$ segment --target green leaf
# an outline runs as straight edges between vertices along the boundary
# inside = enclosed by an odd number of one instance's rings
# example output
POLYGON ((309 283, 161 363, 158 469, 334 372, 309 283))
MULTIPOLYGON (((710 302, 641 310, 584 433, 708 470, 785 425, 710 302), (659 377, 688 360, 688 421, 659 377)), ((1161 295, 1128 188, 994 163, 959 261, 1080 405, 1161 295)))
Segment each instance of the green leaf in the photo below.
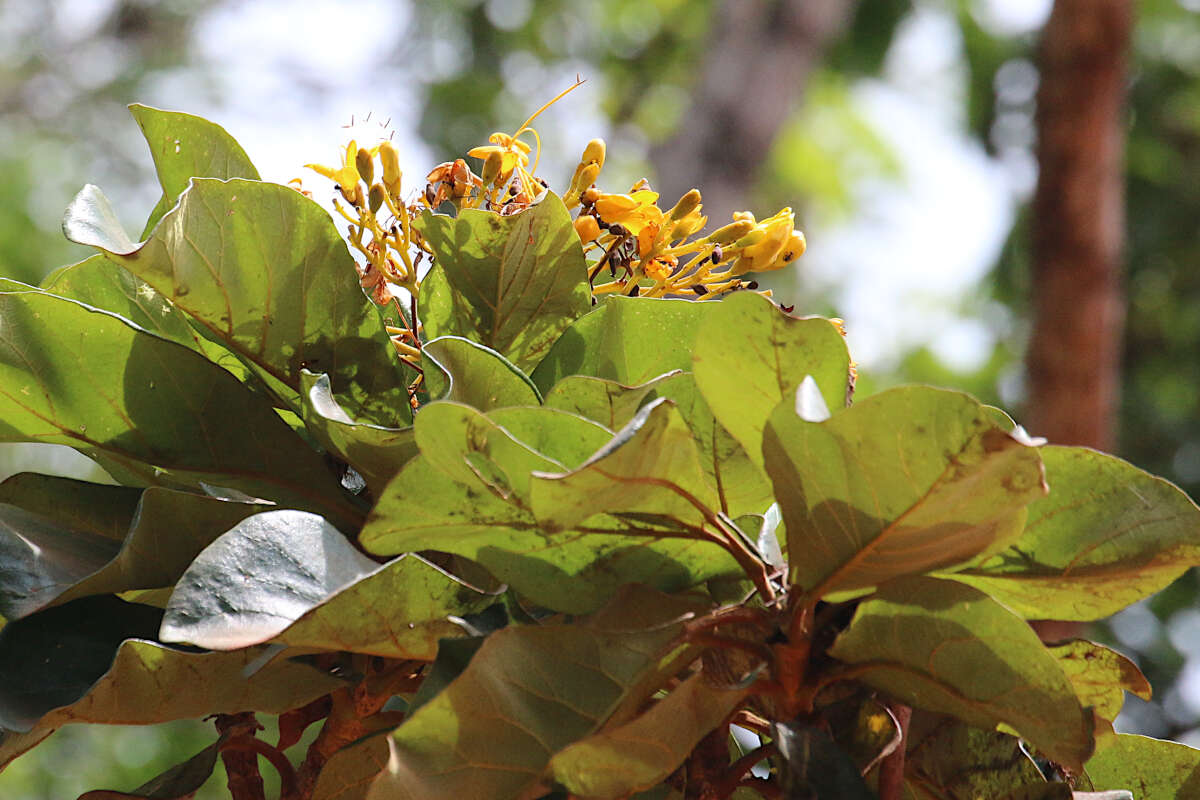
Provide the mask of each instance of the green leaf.
POLYGON ((461 675, 413 714, 392 734, 393 752, 388 771, 375 783, 370 798, 484 797, 495 800, 521 797, 538 783, 555 753, 595 732, 623 702, 643 697, 665 678, 659 670, 681 629, 680 616, 699 609, 694 600, 681 600, 634 587, 617 596, 605 611, 585 623, 510 627, 489 636, 461 675))
POLYGON ((602 606, 622 584, 639 581, 665 591, 677 591, 738 568, 718 545, 701 541, 655 538, 663 535, 650 527, 599 516, 588 526, 552 534, 542 529, 531 513, 504 501, 476 481, 471 484, 457 482, 420 456, 409 463, 381 495, 360 536, 360 544, 370 552, 384 555, 432 549, 457 554, 481 564, 496 577, 541 606, 571 613, 586 613, 602 606))
POLYGON ((854 666, 856 678, 915 707, 947 714, 986 730, 1005 723, 1055 761, 1077 772, 1093 749, 1091 718, 1080 706, 1070 681, 1027 623, 978 590, 954 582, 914 576, 889 582, 860 605, 852 622, 830 649, 831 656, 854 666))
POLYGON ((1109 722, 1115 720, 1123 705, 1126 691, 1148 701, 1151 696, 1151 687, 1146 678, 1132 661, 1123 655, 1102 645, 1081 639, 1076 639, 1064 643, 1048 646, 1049 652, 1054 656, 1074 687, 1081 705, 1093 707, 1098 715, 1109 722))
POLYGON ((490 348, 457 336, 443 336, 426 343, 422 353, 437 366, 440 370, 426 370, 425 376, 431 397, 464 403, 484 411, 503 406, 540 405, 541 395, 529 378, 509 360, 490 348), (439 371, 449 377, 444 378, 439 371))
POLYGON ((263 511, 244 520, 218 538, 195 559, 177 583, 162 620, 161 639, 165 642, 181 642, 216 650, 232 650, 268 641, 298 618, 342 588, 373 572, 377 564, 357 551, 336 528, 317 515, 293 510, 263 511))
POLYGON ((673 371, 636 386, 626 386, 615 381, 583 375, 568 375, 557 382, 545 395, 545 405, 574 413, 596 421, 612 430, 620 429, 629 422, 645 400, 658 385, 681 372, 673 371))
POLYGON ((738 517, 744 514, 762 514, 774 500, 771 482, 759 464, 760 459, 752 459, 743 447, 714 416, 697 386, 694 376, 683 372, 656 384, 655 394, 670 399, 688 424, 700 453, 700 463, 709 483, 717 489, 720 510, 733 517, 738 517))
POLYGON ((0 543, 6 568, 0 581, 1 612, 8 619, 18 619, 52 603, 58 604, 89 595, 104 594, 171 586, 197 554, 215 538, 246 516, 262 509, 261 505, 223 501, 207 497, 152 487, 143 492, 127 534, 120 540, 57 524, 52 519, 0 503, 0 543))
POLYGON ((60 526, 81 531, 118 542, 122 541, 133 522, 142 490, 134 488, 115 486, 35 473, 20 473, 0 482, 0 503, 8 503, 51 519, 60 526))
POLYGON ((155 164, 163 194, 147 223, 142 235, 143 239, 175 203, 193 177, 226 179, 235 178, 259 179, 259 174, 240 145, 219 125, 194 115, 162 110, 139 104, 129 105, 130 111, 145 137, 155 164))
POLYGON ((337 591, 322 603, 310 609, 273 637, 272 641, 295 647, 363 653, 391 658, 432 661, 437 656, 439 641, 466 635, 461 626, 448 620, 450 616, 462 616, 479 612, 494 602, 495 598, 472 587, 415 554, 407 554, 379 567, 357 581, 337 591))
POLYGON ((1179 743, 1130 734, 1118 734, 1114 737, 1102 740, 1102 747, 1086 765, 1087 773, 1096 787, 1108 790, 1122 789, 1131 791, 1136 800, 1173 800, 1200 796, 1200 751, 1179 743))
POLYGON ((919 787, 918 797, 949 798, 1004 798, 1019 787, 1046 783, 1037 765, 1022 748, 1017 737, 977 727, 972 727, 952 717, 915 710, 909 727, 905 771, 909 785, 919 787))
POLYGON ((1049 446, 1040 448, 1051 490, 1048 496, 1030 505, 1024 532, 1001 553, 950 577, 980 588, 1027 618, 1090 620, 1105 617, 1167 586, 1189 568, 1200 563, 1200 543, 1195 535, 1200 526, 1200 509, 1178 488, 1119 459, 1084 448, 1049 446))
POLYGON ((406 387, 409 380, 384 329, 379 313, 360 288, 354 261, 326 212, 290 187, 237 179, 223 181, 198 177, 145 243, 134 246, 104 210, 108 203, 98 188, 86 185, 68 209, 63 229, 73 241, 99 248, 187 313, 294 405, 302 369, 328 373, 338 398, 354 417, 380 425, 404 425, 410 421, 406 387))
POLYGON ((538 204, 518 214, 506 217, 479 209, 465 209, 455 218, 425 212, 415 225, 435 255, 436 263, 422 288, 422 319, 427 337, 462 336, 497 351, 523 370, 534 368, 570 323, 589 309, 590 294, 582 248, 564 204, 549 191, 538 204))
POLYGON ((301 376, 301 400, 304 425, 319 444, 354 468, 362 477, 373 494, 378 495, 390 479, 418 452, 412 426, 397 428, 354 421, 338 403, 332 392, 328 375, 323 373, 318 375, 303 369, 301 376))
POLYGON ((346 684, 342 681, 308 666, 279 658, 247 676, 246 672, 262 655, 255 648, 229 653, 192 653, 134 637, 152 632, 161 612, 108 597, 89 598, 46 610, 7 626, 0 633, 0 712, 6 732, 0 742, 0 765, 6 764, 66 723, 147 724, 249 710, 277 714, 305 704, 346 684))
POLYGON ((594 799, 624 798, 634 791, 649 789, 666 779, 690 754, 703 737, 720 725, 744 700, 749 691, 713 687, 707 674, 698 671, 648 710, 627 723, 609 728, 567 746, 552 757, 549 764, 549 771, 557 782, 574 794, 594 799))
POLYGON ((553 408, 524 406, 493 409, 487 413, 488 419, 501 427, 514 439, 568 468, 573 468, 580 465, 612 438, 612 430, 590 419, 565 411, 553 408))
POLYGON ((787 399, 770 415, 762 449, 783 515, 791 558, 791 580, 816 596, 877 585, 900 575, 916 574, 954 565, 1006 544, 1020 533, 1027 504, 1045 493, 1038 449, 1026 446, 993 425, 987 412, 968 395, 924 387, 904 387, 877 394, 818 423, 803 421, 787 399))
POLYGON ((740 442, 752 460, 761 465, 763 431, 772 412, 786 398, 791 398, 805 376, 813 376, 829 409, 839 409, 847 405, 850 360, 845 341, 837 327, 826 318, 792 318, 769 299, 752 292, 737 292, 718 303, 698 331, 693 357, 695 381, 716 418, 740 442))
POLYGON ((584 375, 611 380, 627 386, 637 386, 671 371, 692 369, 692 349, 699 326, 718 304, 709 302, 614 296, 567 328, 530 376, 543 394, 567 375, 584 375))
POLYGON ((348 504, 320 457, 295 435, 263 399, 249 391, 230 374, 193 351, 140 330, 116 316, 41 292, 0 292, 0 441, 35 441, 69 445, 92 457, 105 457, 133 471, 155 475, 159 469, 190 485, 212 484, 319 511, 347 527, 355 525, 360 513, 348 504))
POLYGON ((642 408, 628 425, 616 433, 613 439, 577 469, 563 473, 538 473, 533 476, 531 492, 533 510, 539 521, 548 528, 562 530, 577 526, 589 517, 602 512, 651 514, 678 521, 682 525, 702 527, 720 506, 715 488, 709 485, 701 467, 699 453, 691 431, 672 404, 661 398, 642 408))

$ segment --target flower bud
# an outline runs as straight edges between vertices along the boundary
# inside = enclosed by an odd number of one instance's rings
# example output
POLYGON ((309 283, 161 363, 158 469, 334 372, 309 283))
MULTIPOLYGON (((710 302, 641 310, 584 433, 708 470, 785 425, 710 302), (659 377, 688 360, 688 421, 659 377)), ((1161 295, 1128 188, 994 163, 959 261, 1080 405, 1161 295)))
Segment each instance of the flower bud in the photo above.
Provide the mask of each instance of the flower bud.
POLYGON ((374 174, 374 167, 373 158, 370 152, 365 148, 358 148, 355 159, 355 163, 359 176, 369 185, 373 182, 374 174))
POLYGON ((712 232, 704 241, 720 245, 726 245, 745 236, 754 230, 755 226, 752 221, 744 220, 737 220, 712 232))
POLYGON ((582 215, 575 219, 573 225, 582 243, 586 244, 594 240, 599 236, 600 232, 599 224, 595 217, 590 215, 582 215))
POLYGON ((673 221, 679 221, 700 206, 701 195, 698 190, 693 188, 683 195, 675 205, 668 213, 669 218, 673 221))
POLYGON ((380 145, 379 154, 383 169, 383 182, 385 187, 394 197, 399 196, 401 189, 401 179, 402 173, 399 165, 398 150, 391 141, 385 141, 380 145))
POLYGON ((481 171, 481 178, 484 186, 492 185, 500 177, 500 173, 503 165, 503 153, 498 150, 493 150, 488 153, 481 171))
POLYGON ((385 193, 384 187, 378 183, 374 183, 370 188, 368 198, 368 205, 372 213, 378 213, 379 209, 384 205, 385 193))
POLYGON ((589 141, 584 150, 581 159, 581 164, 586 165, 594 163, 598 169, 603 167, 606 153, 606 146, 603 140, 598 138, 589 141))

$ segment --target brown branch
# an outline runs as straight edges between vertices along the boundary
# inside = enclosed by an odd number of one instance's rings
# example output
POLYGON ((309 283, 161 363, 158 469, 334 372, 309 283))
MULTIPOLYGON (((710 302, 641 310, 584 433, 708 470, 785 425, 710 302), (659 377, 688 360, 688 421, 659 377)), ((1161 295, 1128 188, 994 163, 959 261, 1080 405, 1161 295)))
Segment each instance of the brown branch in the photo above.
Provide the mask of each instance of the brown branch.
POLYGON ((912 713, 911 707, 898 703, 894 703, 889 706, 889 712, 898 726, 900 741, 893 751, 880 763, 878 783, 878 792, 880 800, 901 800, 903 793, 907 732, 912 713))
MULTIPOLYGON (((265 791, 261 774, 259 770, 257 753, 239 748, 222 748, 221 757, 227 773, 227 783, 232 800, 265 800, 265 791)), ((252 712, 243 712, 236 714, 215 715, 214 722, 219 734, 231 733, 230 739, 226 742, 253 737, 254 732, 261 728, 252 712)))
POLYGON ((268 743, 258 739, 251 735, 247 734, 232 737, 224 742, 220 749, 223 759, 226 752, 234 751, 252 756, 262 755, 273 765, 280 777, 281 800, 295 800, 297 788, 296 775, 292 764, 282 752, 268 743))

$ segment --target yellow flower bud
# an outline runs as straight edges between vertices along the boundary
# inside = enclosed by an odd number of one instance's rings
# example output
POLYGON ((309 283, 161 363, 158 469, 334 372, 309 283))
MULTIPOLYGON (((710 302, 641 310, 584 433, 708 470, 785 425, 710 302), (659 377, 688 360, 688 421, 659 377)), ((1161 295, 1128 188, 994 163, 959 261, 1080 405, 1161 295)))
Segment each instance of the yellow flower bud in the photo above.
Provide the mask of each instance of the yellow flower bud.
POLYGON ((358 148, 355 158, 356 168, 360 177, 369 185, 373 182, 374 172, 374 165, 372 156, 369 150, 365 148, 358 148))
POLYGON ((745 236, 754 230, 754 222, 745 220, 737 220, 714 231, 705 238, 705 242, 721 245, 726 245, 745 236))
POLYGON ((383 206, 385 197, 385 188, 380 184, 375 182, 370 188, 368 198, 368 204, 372 213, 378 213, 379 209, 383 206))
POLYGON ((693 188, 683 195, 668 214, 669 218, 673 221, 679 221, 695 210, 700 206, 701 195, 698 190, 693 188))
POLYGON ((582 215, 575 219, 573 225, 582 243, 587 244, 595 239, 599 236, 600 232, 598 221, 594 216, 588 215, 582 215))
POLYGON ((389 141, 385 141, 380 145, 379 154, 383 169, 383 182, 386 189, 395 197, 400 195, 402 174, 399 164, 398 149, 389 141))
POLYGON ((589 141, 584 150, 580 163, 583 165, 596 164, 598 170, 603 167, 606 153, 606 146, 603 140, 598 138, 589 141))
POLYGON ((581 164, 577 169, 567 192, 562 199, 569 209, 580 201, 581 196, 595 181, 598 176, 600 169, 599 165, 592 163, 590 164, 581 164))

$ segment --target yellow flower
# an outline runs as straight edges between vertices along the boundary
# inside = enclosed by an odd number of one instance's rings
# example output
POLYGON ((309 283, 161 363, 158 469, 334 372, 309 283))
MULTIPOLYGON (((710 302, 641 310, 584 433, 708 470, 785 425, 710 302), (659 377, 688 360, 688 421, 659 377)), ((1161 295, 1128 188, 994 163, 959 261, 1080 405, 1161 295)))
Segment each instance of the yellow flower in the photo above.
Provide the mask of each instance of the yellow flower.
POLYGON ((490 145, 476 147, 468 151, 467 155, 486 161, 491 153, 496 152, 501 154, 501 162, 500 175, 509 175, 518 164, 523 167, 527 166, 529 162, 528 154, 531 149, 529 145, 522 141, 503 133, 497 132, 489 136, 490 145))
POLYGON ((598 222, 594 216, 588 215, 580 215, 574 222, 574 227, 581 241, 581 243, 585 245, 594 240, 599 236, 600 230, 598 222))
POLYGON ((594 203, 597 214, 608 224, 621 224, 636 236, 650 223, 660 223, 664 214, 655 204, 659 196, 657 192, 649 190, 638 190, 628 194, 615 194, 601 193, 594 203))
POLYGON ((306 164, 305 167, 312 169, 323 176, 337 182, 343 193, 349 196, 355 193, 360 177, 356 164, 358 149, 356 142, 352 140, 347 146, 345 155, 341 166, 336 168, 315 164, 306 164))
POLYGON ((784 253, 784 248, 791 240, 794 229, 794 214, 790 208, 786 207, 773 216, 759 223, 756 229, 762 232, 761 238, 744 248, 736 268, 736 275, 754 271, 760 271, 784 265, 776 263, 777 258, 784 253))
POLYGON ((645 265, 644 271, 647 276, 656 281, 666 281, 671 275, 678 263, 677 259, 673 256, 667 255, 663 255, 653 259, 645 265))

